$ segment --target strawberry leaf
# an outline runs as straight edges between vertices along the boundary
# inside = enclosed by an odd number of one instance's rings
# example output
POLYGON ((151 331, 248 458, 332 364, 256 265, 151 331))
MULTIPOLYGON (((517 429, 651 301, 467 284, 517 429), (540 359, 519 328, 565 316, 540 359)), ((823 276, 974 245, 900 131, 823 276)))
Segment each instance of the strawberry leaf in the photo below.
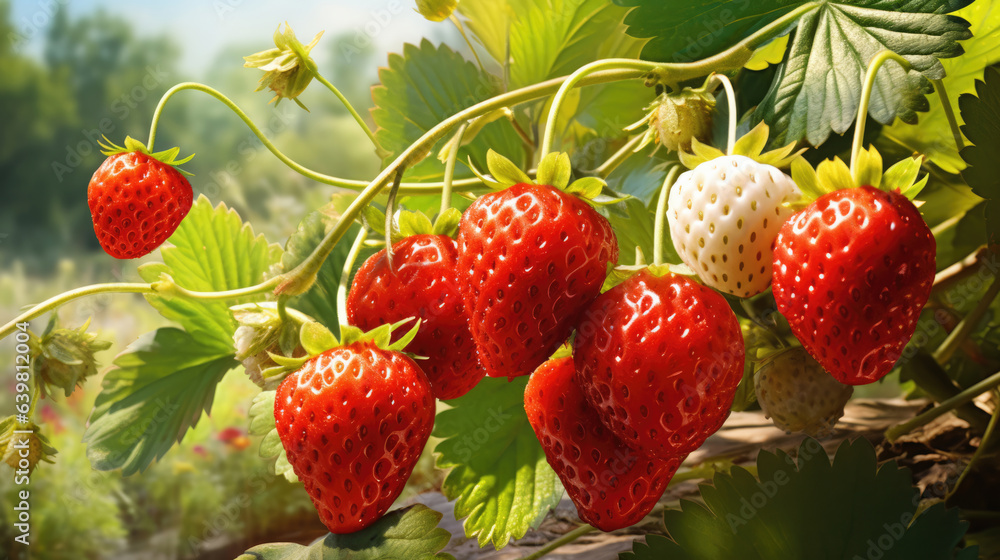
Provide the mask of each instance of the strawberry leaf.
MULTIPOLYGON (((680 509, 668 509, 664 515, 668 537, 647 534, 644 542, 636 542, 631 553, 622 554, 622 560, 649 560, 667 558, 674 560, 705 560, 723 558, 758 560, 777 558, 877 558, 889 560, 920 558, 952 558, 969 524, 959 520, 958 512, 939 503, 916 515, 921 492, 913 486, 910 472, 891 461, 879 467, 872 444, 864 439, 842 443, 832 464, 818 441, 806 438, 794 459, 784 452, 760 451, 757 460, 757 477, 742 467, 733 467, 729 473, 716 473, 713 484, 699 486, 705 505, 682 499, 680 509)), ((976 558, 975 547, 961 552, 959 558, 976 558)))
MULTIPOLYGON (((501 93, 503 89, 499 79, 483 71, 446 45, 436 46, 424 39, 419 46, 410 44, 404 46, 402 55, 396 54, 389 55, 388 66, 380 69, 379 76, 381 84, 373 88, 372 95, 376 106, 371 113, 377 126, 376 137, 388 154, 383 160, 384 166, 392 161, 411 144, 440 122, 464 109, 501 93)), ((524 163, 524 153, 521 140, 507 119, 500 119, 483 127, 469 144, 460 149, 459 162, 471 158, 477 167, 483 168, 485 163, 483 156, 488 148, 493 148, 524 163)), ((406 171, 406 178, 414 180, 433 180, 443 177, 443 167, 434 157, 421 162, 411 162, 406 171)), ((460 168, 456 170, 456 178, 472 176, 468 171, 460 168)))
POLYGON ((962 95, 959 101, 962 117, 965 123, 962 127, 962 131, 972 144, 961 151, 961 156, 969 167, 962 172, 962 176, 976 195, 986 199, 985 215, 989 244, 1000 243, 1000 179, 997 156, 1000 151, 1000 70, 990 68, 985 72, 984 81, 976 81, 976 95, 968 94, 962 95))
POLYGON ((274 407, 276 391, 263 391, 255 397, 248 412, 250 420, 249 434, 263 436, 259 449, 260 457, 269 460, 272 465, 272 470, 275 475, 282 476, 290 482, 299 482, 290 463, 289 463, 275 426, 274 407))
MULTIPOLYGON (((264 272, 280 257, 280 248, 267 242, 263 235, 256 235, 249 224, 244 224, 237 213, 221 204, 214 208, 208 199, 201 195, 194 204, 188 215, 161 250, 163 263, 151 263, 139 267, 139 274, 146 282, 157 282, 163 273, 170 274, 176 284, 192 291, 221 291, 248 287, 264 281, 264 272)), ((152 294, 145 296, 150 304, 166 318, 176 322, 202 343, 218 348, 222 352, 231 352, 236 324, 229 309, 231 305, 264 299, 263 295, 235 300, 196 300, 152 294)))
POLYGON ((94 469, 105 471, 121 468, 125 476, 142 471, 155 460, 162 458, 173 444, 180 441, 189 428, 196 424, 203 411, 208 412, 212 403, 216 385, 229 370, 239 365, 234 359, 231 348, 221 350, 216 341, 173 328, 162 328, 142 336, 114 360, 114 366, 104 378, 102 391, 98 397, 84 439, 87 444, 87 454, 94 469))
MULTIPOLYGON (((965 19, 971 23, 972 38, 961 42, 965 52, 962 56, 941 61, 946 74, 943 80, 953 112, 958 113, 958 101, 962 94, 975 93, 975 81, 983 76, 984 69, 1000 61, 1000 3, 994 2, 977 1, 953 14, 965 19)), ((921 115, 916 125, 899 121, 883 129, 883 137, 903 147, 907 152, 923 154, 931 161, 949 173, 958 173, 967 166, 958 154, 952 132, 942 102, 938 96, 929 96, 930 109, 921 115)))
POLYGON ((464 396, 448 402, 451 408, 437 414, 433 435, 441 440, 435 450, 438 468, 450 469, 441 489, 447 498, 455 501, 455 517, 465 518, 464 527, 467 538, 476 537, 481 548, 491 541, 497 549, 506 546, 510 540, 523 537, 529 528, 537 527, 549 510, 557 505, 563 493, 555 473, 548 464, 543 451, 528 421, 523 405, 523 397, 527 375, 508 382, 504 379, 486 378, 464 396))
POLYGON ((422 560, 454 560, 451 555, 440 552, 450 541, 451 535, 444 529, 437 527, 443 515, 420 504, 391 511, 369 527, 356 533, 340 535, 328 534, 325 538, 307 546, 291 543, 276 543, 260 545, 250 549, 236 560, 355 560, 405 559, 422 560))

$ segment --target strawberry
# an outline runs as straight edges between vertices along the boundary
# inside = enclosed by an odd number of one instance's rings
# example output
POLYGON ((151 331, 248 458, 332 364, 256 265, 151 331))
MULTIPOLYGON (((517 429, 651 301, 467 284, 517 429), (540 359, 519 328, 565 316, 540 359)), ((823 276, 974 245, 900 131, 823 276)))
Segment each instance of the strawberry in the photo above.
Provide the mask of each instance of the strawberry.
POLYGON ((744 369, 744 344, 739 322, 724 298, 716 292, 685 277, 671 274, 657 276, 645 269, 602 295, 587 310, 578 328, 574 353, 578 382, 606 425, 629 446, 649 455, 665 459, 686 455, 700 446, 706 438, 720 428, 727 416, 744 369))
POLYGON ((423 373, 411 359, 400 352, 383 349, 371 340, 360 340, 327 350, 305 362, 301 369, 287 377, 277 389, 274 410, 277 431, 289 461, 311 498, 323 522, 332 533, 341 534, 359 531, 377 521, 400 495, 430 435, 434 420, 435 406, 429 383, 423 373))
POLYGON ((754 379, 754 386, 758 401, 765 413, 777 427, 788 432, 802 432, 815 437, 822 437, 829 434, 838 420, 843 416, 844 407, 853 393, 853 386, 841 384, 831 376, 802 347, 796 347, 771 357, 756 373, 754 379))
POLYGON ((890 372, 914 332, 921 311, 929 296, 934 281, 936 245, 934 236, 916 208, 903 194, 862 186, 827 193, 793 216, 782 228, 775 243, 773 290, 778 309, 788 321, 793 333, 814 358, 841 383, 853 385, 872 383, 890 372))
POLYGON ((679 92, 665 93, 656 98, 646 109, 647 113, 643 119, 626 128, 627 131, 635 131, 643 125, 649 125, 640 141, 637 151, 648 144, 655 141, 670 151, 691 151, 693 138, 706 143, 712 136, 712 114, 716 104, 714 96, 703 89, 685 88, 679 92))
POLYGON ((193 202, 193 193, 190 183, 175 166, 189 161, 192 156, 176 162, 177 149, 151 154, 140 142, 128 137, 124 147, 101 144, 108 157, 93 175, 88 187, 88 201, 96 235, 103 249, 110 255, 119 259, 132 259, 141 257, 153 251, 170 237, 190 210, 193 202))
POLYGON ((434 395, 440 399, 454 399, 470 391, 486 373, 479 361, 460 293, 456 267, 457 259, 457 242, 445 235, 422 234, 411 236, 394 243, 391 267, 385 250, 380 251, 368 259, 356 274, 347 301, 348 323, 366 330, 412 317, 421 319, 419 331, 405 351, 428 358, 419 363, 430 382, 434 395))
POLYGON ((583 392, 574 379, 575 369, 573 358, 565 357, 545 362, 532 374, 525 391, 525 407, 529 421, 545 452, 547 460, 559 477, 577 509, 582 520, 604 531, 611 531, 633 525, 647 515, 656 504, 682 461, 682 457, 663 460, 645 456, 631 449, 602 424, 597 413, 586 400, 583 392))
MULTIPOLYGON (((722 155, 694 141, 693 145, 704 157, 684 156, 685 164, 700 163, 681 175, 672 187, 669 196, 667 216, 672 241, 678 254, 706 285, 738 297, 750 297, 765 291, 771 280, 772 245, 782 224, 794 212, 785 204, 799 199, 801 194, 794 181, 773 165, 762 163, 744 155, 722 155)), ((746 152, 759 159, 780 163, 785 159, 787 149, 762 155, 757 149, 746 152)), ((761 126, 737 144, 737 152, 755 138, 766 141, 766 127, 761 126)), ((754 145, 763 147, 763 141, 754 145)))
POLYGON ((480 196, 463 214, 459 230, 459 281, 469 317, 471 330, 488 376, 509 378, 529 374, 552 354, 569 336, 583 310, 600 292, 609 264, 617 261, 617 242, 610 223, 583 200, 570 193, 587 191, 590 196, 599 194, 602 183, 598 180, 583 179, 566 187, 570 173, 568 156, 548 158, 539 165, 539 180, 552 179, 554 185, 534 184, 519 170, 512 172, 496 163, 496 154, 491 152, 493 175, 513 174, 516 184, 501 191, 480 196), (545 171, 558 165, 559 171, 545 171))

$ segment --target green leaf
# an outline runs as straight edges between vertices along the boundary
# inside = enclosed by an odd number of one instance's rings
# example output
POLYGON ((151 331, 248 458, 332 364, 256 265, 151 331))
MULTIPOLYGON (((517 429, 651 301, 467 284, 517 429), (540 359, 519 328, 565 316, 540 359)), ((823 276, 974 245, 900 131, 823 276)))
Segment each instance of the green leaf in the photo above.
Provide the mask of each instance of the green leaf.
POLYGON ((397 217, 398 227, 400 236, 404 238, 414 235, 423 234, 430 234, 433 230, 433 225, 428 217, 423 212, 401 211, 397 217))
MULTIPOLYGON (((374 87, 372 93, 376 107, 371 112, 377 126, 376 137, 389 154, 382 163, 388 164, 420 137, 443 120, 472 105, 502 93, 502 85, 496 77, 484 72, 446 45, 436 47, 424 39, 419 46, 408 44, 404 46, 403 55, 393 54, 389 56, 388 66, 379 70, 380 85, 374 87)), ((458 161, 466 161, 470 156, 477 167, 484 168, 484 155, 489 147, 513 158, 523 167, 525 157, 521 140, 507 119, 500 119, 485 126, 471 143, 461 148, 458 161)), ((405 176, 416 181, 442 178, 444 167, 434 158, 429 158, 408 168, 405 176)), ((472 174, 462 169, 456 169, 456 177, 468 177, 472 174)), ((432 148, 428 153, 437 151, 432 148)))
MULTIPOLYGON (((953 111, 958 114, 958 100, 961 95, 975 92, 975 81, 981 78, 986 67, 1000 62, 1000 3, 979 0, 953 14, 971 22, 972 39, 961 42, 965 52, 962 56, 941 61, 946 74, 943 80, 953 111)), ((965 163, 959 155, 947 117, 939 96, 929 96, 930 109, 921 115, 916 126, 899 121, 881 131, 884 137, 904 147, 911 153, 922 153, 947 172, 956 173, 965 168, 965 163)))
POLYGON ((962 131, 972 144, 961 151, 961 156, 968 166, 961 174, 974 193, 987 201, 985 211, 988 240, 991 245, 1000 242, 1000 168, 997 156, 1000 151, 1000 71, 992 67, 985 72, 984 81, 976 81, 976 95, 964 94, 959 101, 962 117, 965 123, 962 127, 962 131))
MULTIPOLYGON (((221 203, 214 208, 206 197, 200 196, 185 219, 161 249, 162 263, 150 263, 139 268, 139 275, 147 282, 156 282, 163 272, 172 276, 177 285, 193 291, 222 291, 247 287, 263 282, 266 270, 280 258, 280 248, 267 242, 263 235, 255 235, 252 226, 243 222, 238 214, 221 203)), ((187 299, 180 297, 167 298, 153 294, 145 297, 165 318, 177 322, 189 333, 203 344, 209 344, 221 350, 232 349, 232 338, 236 324, 228 307, 244 302, 264 300, 264 294, 254 298, 212 301, 187 299)))
POLYGON ((606 184, 604 180, 597 177, 585 177, 575 181, 566 188, 566 193, 576 194, 585 199, 592 200, 598 197, 601 193, 606 184))
POLYGON ((572 172, 569 155, 563 152, 551 152, 544 157, 538 165, 536 178, 538 184, 549 185, 561 190, 567 187, 572 172))
POLYGON ((461 211, 456 208, 449 208, 438 216, 434 223, 432 231, 434 235, 444 235, 450 237, 455 237, 458 231, 462 215, 461 211))
MULTIPOLYGON (((653 256, 655 214, 645 207, 639 199, 631 198, 607 207, 607 216, 615 232, 619 247, 619 263, 623 265, 630 265, 635 264, 635 255, 637 247, 650 261, 653 256)), ((664 228, 664 262, 671 263, 680 263, 680 259, 673 247, 670 237, 668 228, 664 228)), ((661 175, 660 179, 661 187, 663 179, 661 175)))
POLYGON ((520 183, 532 183, 530 177, 515 163, 492 149, 489 149, 487 153, 487 167, 491 175, 501 184, 512 185, 520 183))
POLYGON ((463 0, 459 5, 459 12, 467 19, 469 27, 494 59, 501 63, 510 62, 511 89, 533 84, 550 78, 569 74, 581 66, 596 59, 634 55, 639 42, 625 35, 619 26, 626 11, 603 0, 463 0))
POLYGON ((451 535, 445 530, 437 527, 442 515, 420 504, 408 508, 391 511, 371 526, 359 532, 342 535, 328 534, 326 538, 307 546, 291 543, 275 543, 255 546, 236 559, 240 560, 437 560, 454 559, 451 555, 439 552, 450 542, 451 535))
POLYGON ((776 453, 761 450, 757 459, 757 478, 741 466, 715 476, 713 484, 700 486, 704 504, 682 500, 680 510, 670 508, 663 514, 669 538, 651 534, 633 546, 633 552, 622 554, 622 560, 704 560, 724 558, 759 560, 778 558, 879 558, 883 560, 907 560, 915 558, 952 558, 968 526, 959 519, 957 508, 948 510, 940 503, 927 509, 914 519, 920 499, 919 490, 913 487, 910 472, 891 461, 879 467, 873 446, 864 438, 841 444, 832 465, 821 445, 811 438, 804 441, 795 460, 781 450, 776 453))
POLYGON ((250 421, 248 434, 263 436, 259 449, 259 457, 271 461, 274 474, 285 477, 289 482, 297 482, 298 478, 288 460, 283 446, 280 441, 276 428, 274 412, 275 390, 261 392, 254 398, 248 413, 250 421))
MULTIPOLYGON (((339 330, 338 314, 336 307, 336 295, 345 262, 352 242, 356 238, 361 226, 353 225, 333 250, 320 269, 315 283, 308 292, 289 301, 290 306, 312 317, 334 332, 339 330)), ((285 247, 285 252, 275 273, 281 274, 292 270, 306 258, 321 242, 330 226, 329 208, 325 208, 308 215, 301 221, 296 231, 288 240, 285 247)), ((359 255, 358 261, 362 262, 372 251, 368 250, 359 255)))
MULTIPOLYGON (((946 14, 967 5, 970 0, 913 0, 893 9, 898 4, 877 0, 853 0, 840 2, 824 2, 800 18, 785 60, 778 68, 776 79, 765 98, 752 115, 753 122, 765 121, 779 132, 773 141, 782 144, 804 140, 815 146, 822 144, 831 133, 842 134, 854 124, 859 106, 862 83, 870 60, 881 50, 888 49, 900 54, 911 63, 914 71, 906 72, 896 63, 888 62, 877 74, 868 115, 881 124, 890 124, 898 117, 905 122, 916 123, 916 111, 927 111, 930 85, 925 78, 935 79, 945 76, 940 59, 955 57, 963 53, 958 41, 969 37, 968 22, 946 14)), ((778 0, 751 3, 755 10, 778 6, 778 0)))
POLYGON ((491 541, 497 549, 504 547, 510 539, 523 537, 529 528, 537 527, 549 510, 557 505, 562 495, 562 489, 528 421, 523 405, 523 392, 528 379, 524 376, 509 382, 503 379, 486 378, 464 397, 447 402, 452 407, 437 414, 433 435, 443 440, 436 447, 438 468, 451 469, 443 484, 442 491, 449 500, 455 500, 455 517, 468 517, 464 523, 466 537, 477 537, 480 548, 491 541))
POLYGON ((130 475, 143 470, 166 453, 175 442, 179 442, 190 427, 197 423, 203 411, 208 412, 212 403, 216 385, 227 371, 238 365, 230 350, 220 350, 215 342, 174 328, 163 328, 142 336, 114 360, 114 366, 104 378, 102 391, 97 398, 84 440, 88 445, 87 454, 94 469, 106 471, 121 468, 123 475, 130 475))
POLYGON ((318 322, 310 322, 303 325, 300 332, 300 341, 302 346, 310 356, 316 356, 334 347, 339 346, 339 342, 334 334, 325 326, 318 322))

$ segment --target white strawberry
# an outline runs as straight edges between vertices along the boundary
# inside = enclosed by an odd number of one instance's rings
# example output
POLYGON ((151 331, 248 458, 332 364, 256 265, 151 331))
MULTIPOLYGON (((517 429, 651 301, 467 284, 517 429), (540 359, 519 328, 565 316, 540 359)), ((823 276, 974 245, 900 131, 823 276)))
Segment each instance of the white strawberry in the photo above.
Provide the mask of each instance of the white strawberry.
POLYGON ((743 155, 723 155, 719 151, 694 141, 693 146, 696 155, 682 154, 682 161, 692 169, 680 175, 669 193, 667 218, 674 247, 684 263, 695 271, 703 283, 718 290, 742 297, 750 297, 767 289, 771 279, 772 245, 782 225, 795 211, 786 204, 798 200, 802 194, 792 179, 769 162, 786 162, 790 146, 760 157, 759 152, 766 138, 766 128, 759 127, 736 143, 735 154, 743 151, 756 158, 743 155))
POLYGON ((838 420, 843 416, 844 407, 853 394, 853 387, 839 383, 814 359, 800 346, 776 355, 758 370, 753 381, 758 402, 767 416, 771 418, 775 426, 787 432, 801 432, 818 437, 829 434, 838 420))

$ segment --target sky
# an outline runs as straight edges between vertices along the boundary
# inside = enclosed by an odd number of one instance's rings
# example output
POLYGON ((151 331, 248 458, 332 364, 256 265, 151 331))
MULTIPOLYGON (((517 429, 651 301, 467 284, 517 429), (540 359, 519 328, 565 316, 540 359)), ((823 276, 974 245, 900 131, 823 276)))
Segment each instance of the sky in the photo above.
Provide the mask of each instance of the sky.
MULTIPOLYGON (((169 35, 184 45, 181 66, 197 74, 205 70, 227 45, 259 43, 261 51, 272 46, 271 37, 278 24, 288 21, 300 39, 307 43, 318 31, 325 30, 327 39, 345 33, 353 35, 356 42, 374 41, 377 53, 400 52, 403 42, 417 42, 422 36, 440 36, 446 23, 431 23, 415 12, 413 0, 343 0, 284 2, 272 0, 180 0, 148 2, 116 0, 12 0, 13 21, 17 31, 28 38, 27 52, 40 53, 42 34, 57 6, 65 4, 74 18, 102 8, 133 22, 140 35, 169 35)), ((329 50, 320 48, 313 52, 321 66, 329 50)))

